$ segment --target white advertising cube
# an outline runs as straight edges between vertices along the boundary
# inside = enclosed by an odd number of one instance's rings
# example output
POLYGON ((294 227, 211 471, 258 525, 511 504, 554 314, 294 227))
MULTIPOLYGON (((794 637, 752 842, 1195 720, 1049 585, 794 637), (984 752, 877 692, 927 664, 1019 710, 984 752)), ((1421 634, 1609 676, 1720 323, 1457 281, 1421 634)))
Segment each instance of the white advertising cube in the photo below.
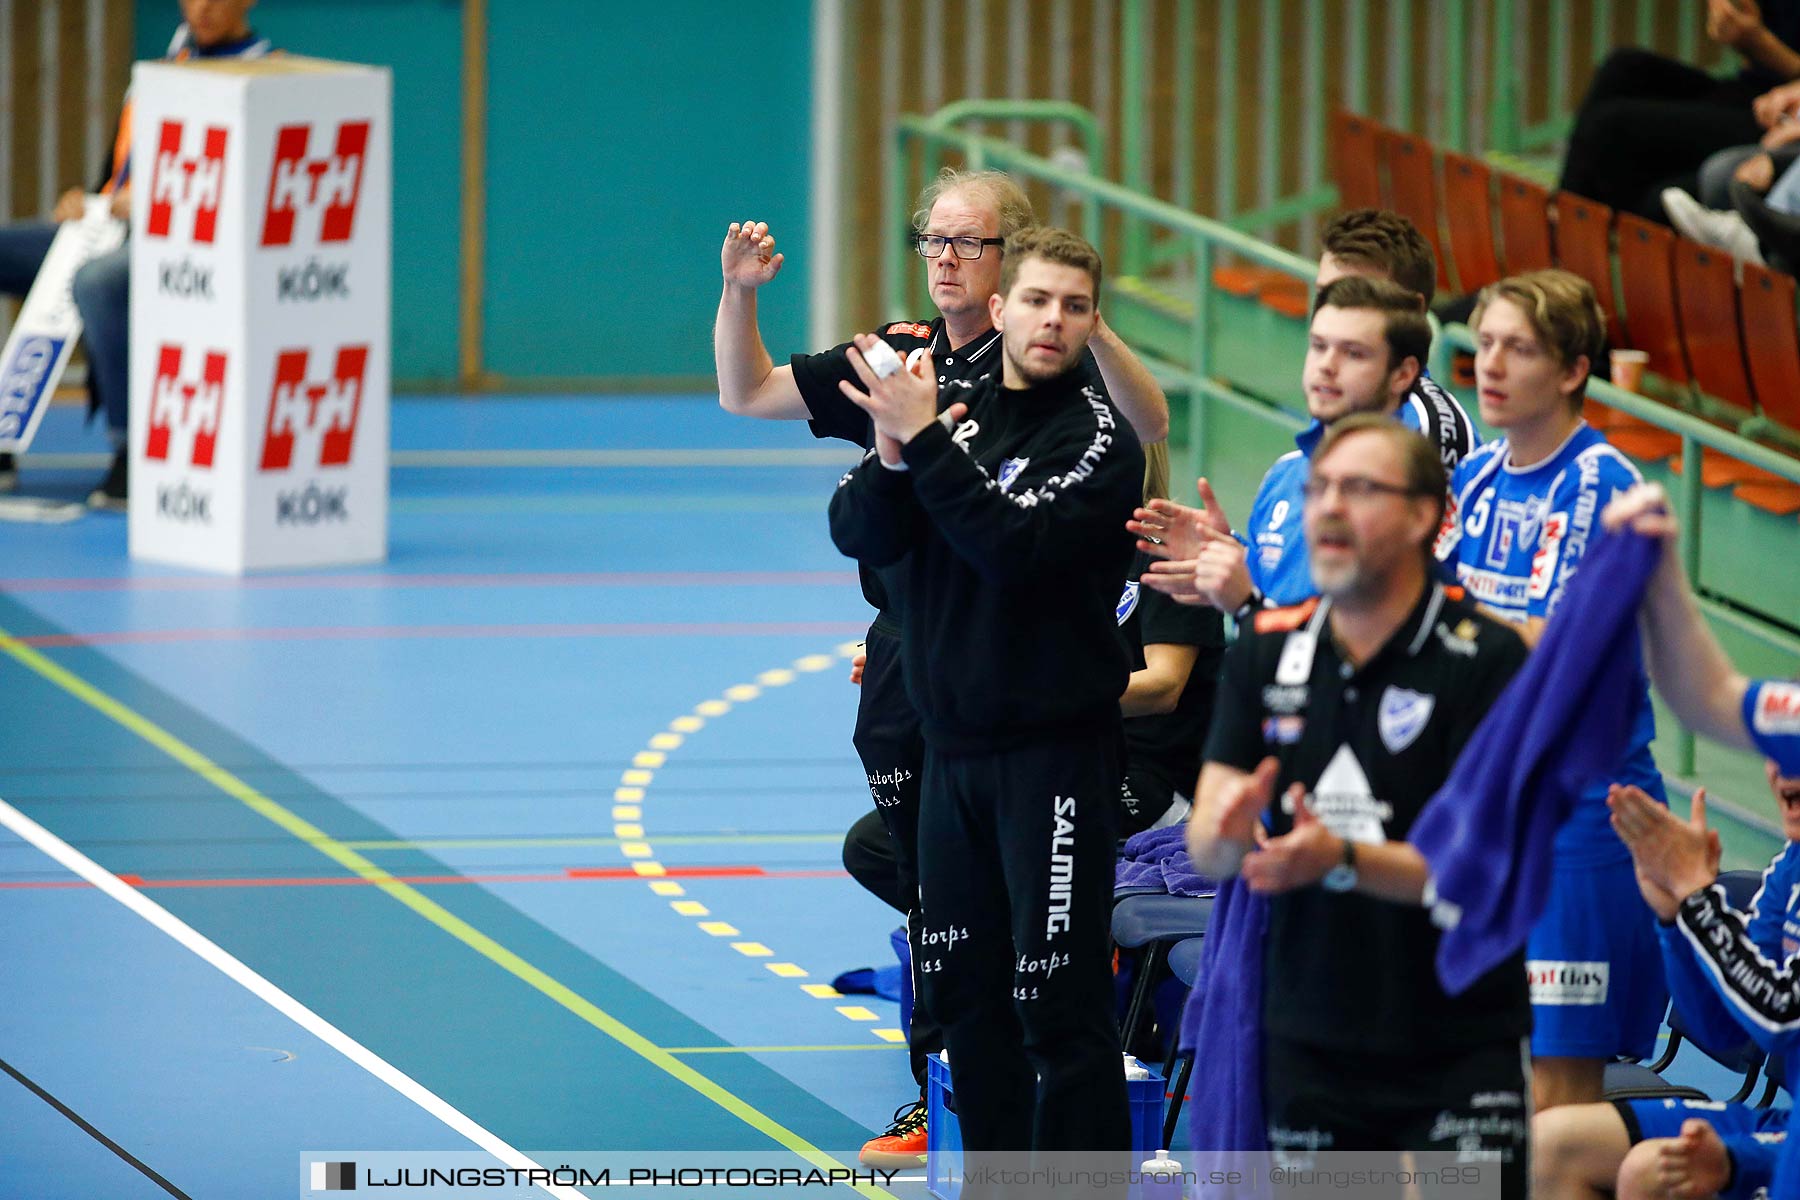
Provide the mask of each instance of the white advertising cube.
POLYGON ((386 557, 390 389, 391 77, 386 69, 278 55, 250 62, 138 63, 133 73, 129 544, 131 557, 226 572, 375 562, 386 557))

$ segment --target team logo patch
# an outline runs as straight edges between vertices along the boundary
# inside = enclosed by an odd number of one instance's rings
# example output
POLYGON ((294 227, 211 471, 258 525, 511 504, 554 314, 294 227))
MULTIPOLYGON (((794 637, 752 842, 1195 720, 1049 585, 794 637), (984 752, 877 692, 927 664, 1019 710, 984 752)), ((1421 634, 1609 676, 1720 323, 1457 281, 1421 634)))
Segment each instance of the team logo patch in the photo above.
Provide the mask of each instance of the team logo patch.
POLYGON ((918 323, 898 322, 888 326, 884 332, 888 334, 900 334, 929 340, 931 332, 929 325, 918 323))
POLYGON ((1765 735, 1800 734, 1800 684, 1770 680, 1761 685, 1753 713, 1753 725, 1756 732, 1765 735))
POLYGON ((1378 709, 1378 728, 1383 743, 1389 752, 1397 754, 1414 742, 1427 723, 1435 705, 1435 697, 1399 687, 1390 686, 1383 692, 1378 709))
POLYGON ((1122 625, 1128 620, 1137 607, 1139 601, 1141 585, 1140 581, 1132 580, 1126 582, 1120 599, 1115 610, 1116 624, 1122 625))
POLYGON ((1529 984, 1530 1002, 1534 1005, 1557 1006, 1600 1006, 1607 1002, 1611 964, 1604 961, 1529 960, 1526 965, 1529 984))
POLYGON ((998 487, 1003 492, 1007 491, 1023 469, 1028 466, 1030 461, 1029 457, 1008 458, 1002 462, 999 469, 997 480, 998 487))

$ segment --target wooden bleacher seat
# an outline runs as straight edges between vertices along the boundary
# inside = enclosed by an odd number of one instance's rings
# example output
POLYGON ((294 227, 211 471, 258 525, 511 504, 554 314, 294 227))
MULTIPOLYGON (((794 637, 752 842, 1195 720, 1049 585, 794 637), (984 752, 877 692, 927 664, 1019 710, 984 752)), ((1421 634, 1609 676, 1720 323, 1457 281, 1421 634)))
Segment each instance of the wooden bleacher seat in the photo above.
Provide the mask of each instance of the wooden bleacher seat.
POLYGON ((1447 261, 1438 224, 1440 210, 1436 180, 1435 157, 1430 143, 1423 138, 1398 131, 1385 129, 1377 133, 1377 145, 1388 176, 1388 206, 1413 222, 1425 237, 1436 259, 1438 292, 1447 293, 1450 286, 1447 261))
POLYGON ((1444 173, 1444 225, 1448 229, 1456 286, 1461 293, 1472 293, 1502 277, 1495 243, 1491 172, 1486 163, 1448 150, 1442 154, 1444 173))
POLYGON ((1502 243, 1501 263, 1507 275, 1548 268, 1553 265, 1548 209, 1549 195, 1545 189, 1530 181, 1516 176, 1502 174, 1499 178, 1499 219, 1502 243))
POLYGON ((1383 192, 1379 171, 1376 137, 1378 125, 1366 117, 1340 109, 1333 113, 1331 122, 1332 172, 1339 192, 1340 208, 1383 208, 1383 192))

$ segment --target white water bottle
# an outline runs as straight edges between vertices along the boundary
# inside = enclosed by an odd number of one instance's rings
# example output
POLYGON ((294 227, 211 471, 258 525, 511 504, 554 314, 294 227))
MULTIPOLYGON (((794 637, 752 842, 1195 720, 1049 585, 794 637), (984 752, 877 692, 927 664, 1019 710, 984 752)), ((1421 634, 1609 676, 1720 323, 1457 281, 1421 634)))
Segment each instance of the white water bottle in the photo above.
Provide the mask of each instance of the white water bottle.
POLYGON ((1139 1195, 1141 1200, 1183 1200, 1184 1186, 1181 1163, 1169 1157, 1167 1149, 1159 1149, 1156 1158, 1142 1163, 1139 1169, 1141 1180, 1139 1195))

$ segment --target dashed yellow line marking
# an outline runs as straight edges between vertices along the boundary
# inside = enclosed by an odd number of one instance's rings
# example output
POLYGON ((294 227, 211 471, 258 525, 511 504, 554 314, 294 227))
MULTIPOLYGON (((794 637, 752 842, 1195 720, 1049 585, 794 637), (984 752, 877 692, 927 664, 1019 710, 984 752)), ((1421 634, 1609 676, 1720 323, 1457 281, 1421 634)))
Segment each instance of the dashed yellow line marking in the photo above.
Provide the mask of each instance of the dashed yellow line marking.
MULTIPOLYGON (((620 850, 641 876, 661 876, 666 870, 651 858, 654 853, 642 823, 644 791, 654 780, 654 771, 667 765, 667 753, 685 745, 685 735, 701 732, 707 719, 726 715, 734 705, 759 699, 764 690, 794 683, 798 672, 815 673, 830 669, 840 659, 850 659, 863 650, 860 641, 839 644, 834 654, 810 654, 795 660, 791 668, 773 668, 756 675, 756 683, 739 684, 725 689, 722 697, 698 702, 692 714, 673 718, 667 730, 651 735, 647 749, 637 752, 614 794, 615 835, 621 839, 620 850)), ((793 962, 764 962, 764 966, 780 979, 803 979, 809 976, 808 970, 793 962)), ((678 915, 697 918, 711 915, 707 905, 694 900, 673 900, 670 907, 678 915)), ((739 941, 730 944, 741 955, 757 959, 774 957, 774 950, 761 942, 739 941)), ((714 937, 739 937, 739 930, 723 920, 698 921, 698 929, 714 937)), ((878 1021, 878 1014, 861 1005, 843 1005, 836 1008, 846 1019, 863 1023, 878 1021)), ((799 984, 806 995, 821 999, 843 998, 830 984, 799 984)), ((650 885, 655 894, 666 897, 686 895, 680 884, 655 878, 650 885)), ((882 1045, 905 1041, 905 1035, 897 1029, 870 1029, 882 1045)), ((740 1048, 684 1048, 693 1053, 733 1052, 740 1048)))

